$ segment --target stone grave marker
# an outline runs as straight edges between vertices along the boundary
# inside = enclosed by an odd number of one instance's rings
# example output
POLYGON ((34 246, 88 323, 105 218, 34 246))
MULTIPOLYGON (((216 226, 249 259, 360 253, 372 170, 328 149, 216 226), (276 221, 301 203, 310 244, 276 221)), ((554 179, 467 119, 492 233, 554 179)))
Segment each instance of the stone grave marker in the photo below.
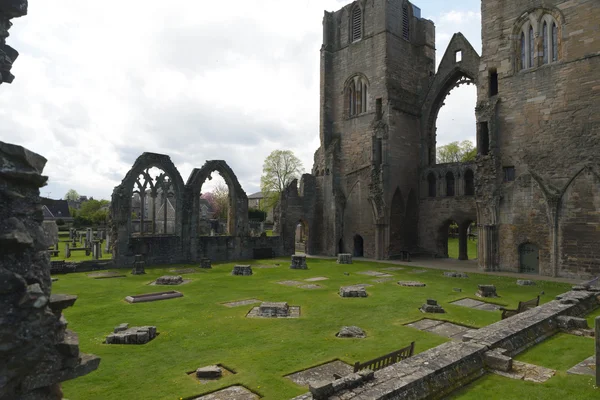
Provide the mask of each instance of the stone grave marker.
POLYGON ((420 309, 421 312, 428 313, 445 313, 445 310, 439 305, 438 304, 436 300, 432 299, 427 299, 426 304, 422 305, 420 309))
POLYGON ((179 285, 183 283, 184 281, 182 276, 178 275, 166 275, 160 277, 156 279, 155 284, 158 285, 179 285))
POLYGON ((343 326, 340 330, 336 335, 337 337, 348 338, 364 338, 366 337, 366 333, 360 328, 356 326, 343 326))
POLYGON ((340 253, 338 254, 337 263, 340 264, 352 264, 352 254, 348 253, 340 253))
POLYGON ((479 297, 498 297, 497 293, 496 292, 496 287, 493 285, 478 285, 478 290, 476 294, 479 297))
POLYGON ((245 276, 249 276, 253 274, 252 269, 250 265, 235 265, 232 271, 232 275, 245 276))
POLYGON ((136 275, 146 274, 145 273, 145 265, 144 256, 140 254, 136 255, 135 256, 135 260, 133 266, 133 268, 131 274, 136 275))
POLYGON ((200 263, 200 268, 205 269, 210 269, 212 268, 211 263, 211 259, 209 258, 201 258, 200 263))
POLYGON ((340 287, 339 291, 339 295, 342 297, 367 297, 368 295, 364 286, 353 285, 353 286, 340 287))
POLYGON ((304 255, 292 255, 291 258, 291 262, 290 269, 308 269, 306 262, 306 256, 304 255))
POLYGON ((148 326, 128 328, 128 324, 121 324, 115 328, 113 332, 106 337, 106 344, 143 344, 147 343, 156 337, 157 333, 156 326, 148 326))

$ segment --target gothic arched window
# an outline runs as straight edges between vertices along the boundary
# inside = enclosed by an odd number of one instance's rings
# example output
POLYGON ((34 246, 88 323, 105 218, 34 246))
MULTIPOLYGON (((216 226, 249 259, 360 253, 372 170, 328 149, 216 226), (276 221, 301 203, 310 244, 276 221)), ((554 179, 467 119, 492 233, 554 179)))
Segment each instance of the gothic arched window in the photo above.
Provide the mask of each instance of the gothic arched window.
POLYGON ((348 81, 345 91, 346 101, 346 107, 348 118, 368 111, 368 85, 365 78, 357 75, 348 81))

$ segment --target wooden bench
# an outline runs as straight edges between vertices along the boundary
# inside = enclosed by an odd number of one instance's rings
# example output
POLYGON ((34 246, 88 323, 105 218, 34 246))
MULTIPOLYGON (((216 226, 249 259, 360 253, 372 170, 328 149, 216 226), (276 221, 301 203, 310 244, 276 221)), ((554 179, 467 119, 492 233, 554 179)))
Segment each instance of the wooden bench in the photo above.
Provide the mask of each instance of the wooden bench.
POLYGON ((364 369, 369 369, 373 371, 377 371, 378 370, 394 364, 410 357, 414 355, 414 348, 415 342, 413 341, 409 346, 377 358, 363 363, 356 362, 354 366, 354 373, 364 369))
POLYGON ((48 250, 48 254, 49 253, 51 257, 57 257, 59 255, 60 251, 58 250, 48 250))
POLYGON ((502 312, 501 319, 505 319, 533 308, 539 306, 540 297, 539 294, 536 298, 526 301, 518 303, 517 309, 507 309, 503 307, 499 307, 502 312))

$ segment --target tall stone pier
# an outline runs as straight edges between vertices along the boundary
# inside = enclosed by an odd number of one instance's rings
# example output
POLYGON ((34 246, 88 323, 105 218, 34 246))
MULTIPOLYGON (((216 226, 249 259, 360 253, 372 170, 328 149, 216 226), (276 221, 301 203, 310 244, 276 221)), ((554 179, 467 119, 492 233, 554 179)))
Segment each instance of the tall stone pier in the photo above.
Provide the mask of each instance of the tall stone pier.
POLYGON ((101 361, 97 356, 79 353, 77 334, 67 329, 67 322, 62 313, 63 309, 73 305, 77 296, 51 294, 50 260, 47 251, 49 244, 42 228, 43 213, 38 189, 46 184, 47 177, 41 175, 47 159, 20 146, 0 142, 0 345, 0 399, 25 400, 54 400, 63 399, 60 382, 86 374, 96 369, 101 361))

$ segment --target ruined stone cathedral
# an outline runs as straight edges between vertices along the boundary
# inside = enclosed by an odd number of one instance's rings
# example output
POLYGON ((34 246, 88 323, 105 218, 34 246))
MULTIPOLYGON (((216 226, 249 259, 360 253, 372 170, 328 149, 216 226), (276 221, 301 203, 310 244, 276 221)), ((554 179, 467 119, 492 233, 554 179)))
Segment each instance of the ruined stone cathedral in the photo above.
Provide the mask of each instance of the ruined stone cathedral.
POLYGON ((300 220, 308 229, 307 253, 333 255, 342 252, 379 259, 397 258, 407 253, 448 257, 448 228, 451 221, 458 223, 459 259, 467 259, 467 228, 475 222, 478 241, 478 262, 480 269, 537 273, 550 276, 583 277, 600 276, 600 2, 596 0, 481 0, 482 52, 480 56, 460 32, 453 36, 436 71, 434 22, 422 18, 420 9, 406 0, 358 0, 334 12, 324 12, 321 57, 320 118, 320 148, 316 151, 312 174, 303 176, 299 188, 289 187, 281 205, 289 210, 284 231, 293 229, 300 220), (474 162, 436 164, 436 117, 448 93, 461 83, 477 85, 477 158, 474 162))

